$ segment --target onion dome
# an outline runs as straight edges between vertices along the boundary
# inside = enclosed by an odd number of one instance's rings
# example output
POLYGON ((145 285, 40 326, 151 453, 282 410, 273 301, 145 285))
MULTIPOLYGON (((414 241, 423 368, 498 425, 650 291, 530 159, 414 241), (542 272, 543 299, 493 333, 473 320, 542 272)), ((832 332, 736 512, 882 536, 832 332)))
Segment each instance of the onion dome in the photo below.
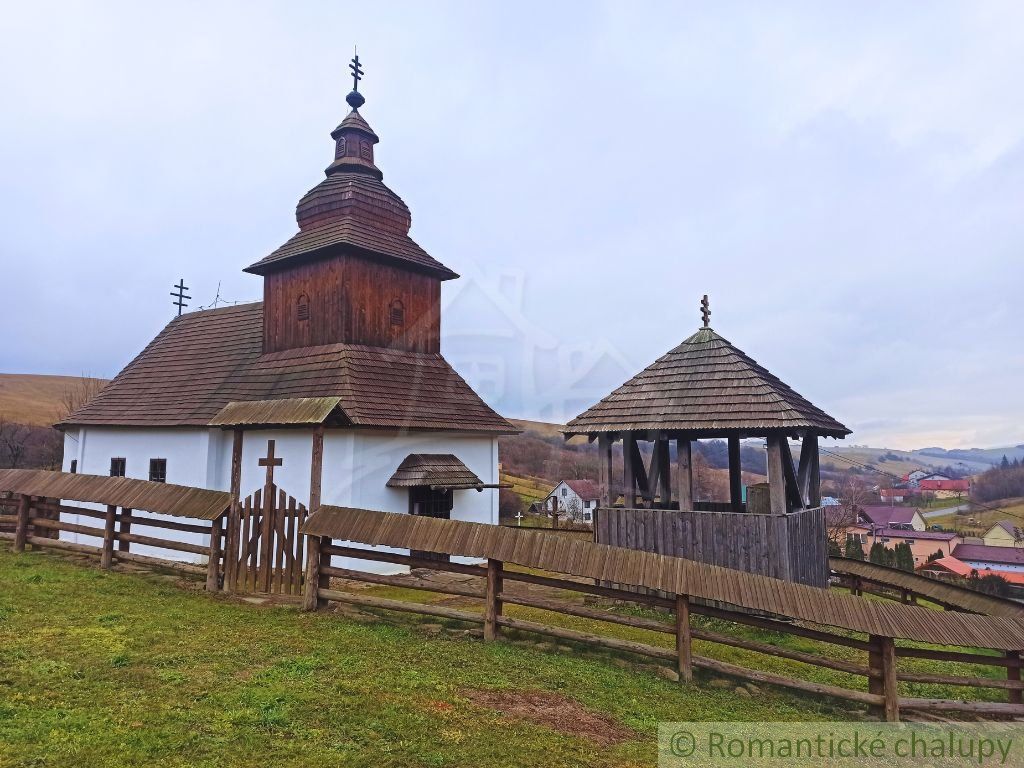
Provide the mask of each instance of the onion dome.
POLYGON ((246 268, 246 273, 265 274, 300 260, 319 258, 346 251, 386 260, 395 260, 444 280, 458 277, 455 273, 433 258, 408 236, 411 225, 411 212, 402 199, 382 182, 383 174, 374 162, 374 148, 380 139, 359 112, 366 100, 357 88, 363 71, 356 56, 352 64, 354 88, 345 99, 352 110, 330 134, 335 142, 334 160, 325 170, 326 178, 300 199, 296 211, 299 232, 282 246, 258 262, 246 268))

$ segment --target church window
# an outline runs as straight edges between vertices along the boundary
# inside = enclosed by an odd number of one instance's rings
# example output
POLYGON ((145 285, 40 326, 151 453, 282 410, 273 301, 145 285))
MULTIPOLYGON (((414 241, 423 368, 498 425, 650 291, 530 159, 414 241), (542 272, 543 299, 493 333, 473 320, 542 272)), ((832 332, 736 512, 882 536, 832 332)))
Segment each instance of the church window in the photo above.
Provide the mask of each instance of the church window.
POLYGON ((305 294, 301 294, 298 299, 297 306, 297 319, 301 321, 305 321, 310 319, 310 314, 309 297, 305 294))
POLYGON ((70 461, 70 473, 75 474, 77 473, 78 462, 77 458, 70 461))
POLYGON ((404 306, 401 300, 396 299, 391 303, 389 312, 390 320, 390 324, 393 326, 400 326, 404 325, 404 306))
POLYGON ((336 147, 336 159, 341 157, 345 155, 346 151, 346 141, 345 137, 341 137, 337 140, 336 147))
POLYGON ((372 151, 371 144, 367 141, 360 141, 360 155, 364 160, 371 161, 372 159, 372 151))
POLYGON ((166 472, 167 460, 165 459, 156 458, 150 459, 149 466, 149 480, 155 482, 166 482, 166 472))
POLYGON ((126 459, 122 457, 118 458, 111 458, 110 467, 110 477, 126 477, 126 459))

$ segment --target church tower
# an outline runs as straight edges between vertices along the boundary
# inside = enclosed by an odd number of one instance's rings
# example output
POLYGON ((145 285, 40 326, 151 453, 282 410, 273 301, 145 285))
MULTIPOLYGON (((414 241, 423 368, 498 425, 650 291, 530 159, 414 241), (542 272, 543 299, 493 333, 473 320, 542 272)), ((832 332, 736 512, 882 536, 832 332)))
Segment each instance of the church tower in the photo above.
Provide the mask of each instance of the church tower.
POLYGON ((383 174, 375 163, 374 148, 380 139, 358 111, 366 101, 358 89, 362 71, 357 55, 350 64, 354 85, 346 100, 352 110, 330 134, 335 142, 334 160, 325 170, 326 178, 300 199, 295 213, 300 231, 277 250, 244 270, 264 277, 263 353, 341 343, 432 354, 440 351, 440 283, 459 276, 429 255, 410 238, 411 214, 403 200, 382 182, 383 174))

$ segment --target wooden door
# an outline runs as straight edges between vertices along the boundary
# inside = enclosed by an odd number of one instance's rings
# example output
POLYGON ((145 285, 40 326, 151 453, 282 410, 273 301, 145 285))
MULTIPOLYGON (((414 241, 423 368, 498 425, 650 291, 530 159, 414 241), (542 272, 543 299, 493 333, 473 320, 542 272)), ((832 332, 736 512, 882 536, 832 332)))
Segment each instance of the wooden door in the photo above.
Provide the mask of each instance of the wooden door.
MULTIPOLYGON (((427 486, 415 486, 410 489, 410 499, 409 510, 410 514, 443 519, 449 519, 453 505, 453 492, 449 490, 434 490, 427 486)), ((411 555, 422 559, 446 562, 450 559, 448 554, 444 554, 418 550, 410 550, 411 555)))

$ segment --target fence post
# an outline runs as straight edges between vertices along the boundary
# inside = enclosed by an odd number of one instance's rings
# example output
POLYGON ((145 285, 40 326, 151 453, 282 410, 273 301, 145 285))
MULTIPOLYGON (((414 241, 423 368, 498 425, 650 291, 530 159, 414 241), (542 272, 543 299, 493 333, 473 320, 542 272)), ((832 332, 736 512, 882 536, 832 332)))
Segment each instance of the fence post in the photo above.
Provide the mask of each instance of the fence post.
POLYGON ((211 525, 208 568, 207 569, 206 590, 213 592, 218 591, 219 587, 220 563, 222 552, 221 544, 223 521, 224 515, 222 514, 212 521, 211 525))
POLYGON ((31 497, 24 494, 20 494, 19 499, 15 537, 13 548, 13 552, 24 552, 27 536, 31 503, 31 497))
POLYGON ((227 523, 227 531, 224 555, 224 590, 229 593, 235 592, 238 579, 239 558, 241 551, 240 532, 241 518, 241 501, 240 492, 243 439, 243 432, 240 428, 236 428, 233 433, 232 460, 230 478, 230 504, 227 523))
POLYGON ((502 568, 503 564, 501 560, 488 559, 487 564, 486 582, 485 609, 484 640, 489 641, 495 640, 499 633, 498 618, 502 613, 502 602, 500 597, 503 586, 502 568))
MULTIPOLYGON (((1006 651, 1006 657, 1009 663, 1007 667, 1007 679, 1011 681, 1021 681, 1020 656, 1020 651, 1006 651)), ((1024 703, 1024 694, 1020 688, 1012 688, 1008 690, 1008 699, 1009 703, 1019 705, 1024 703)))
POLYGON ((323 548, 330 545, 331 538, 307 534, 307 559, 305 577, 303 604, 303 611, 315 611, 324 606, 327 601, 319 596, 319 590, 329 587, 329 576, 322 573, 321 569, 325 559, 329 565, 330 556, 323 553, 323 548))
POLYGON ((112 566, 115 529, 116 515, 117 508, 116 505, 107 505, 104 521, 104 532, 100 564, 101 568, 109 570, 112 566))
POLYGON ((678 671, 681 682, 691 682, 693 677, 692 666, 692 644, 690 620, 690 608, 688 595, 682 594, 676 594, 676 642, 678 671))
POLYGON ((869 665, 872 671, 880 673, 880 677, 876 675, 869 678, 869 692, 884 696, 884 703, 883 707, 884 717, 887 722, 900 722, 897 680, 895 647, 893 638, 889 637, 872 635, 870 640, 874 650, 869 655, 869 665))
POLYGON ((132 523, 132 509, 123 507, 122 506, 117 547, 118 552, 130 552, 130 541, 124 540, 120 537, 130 535, 132 523))

